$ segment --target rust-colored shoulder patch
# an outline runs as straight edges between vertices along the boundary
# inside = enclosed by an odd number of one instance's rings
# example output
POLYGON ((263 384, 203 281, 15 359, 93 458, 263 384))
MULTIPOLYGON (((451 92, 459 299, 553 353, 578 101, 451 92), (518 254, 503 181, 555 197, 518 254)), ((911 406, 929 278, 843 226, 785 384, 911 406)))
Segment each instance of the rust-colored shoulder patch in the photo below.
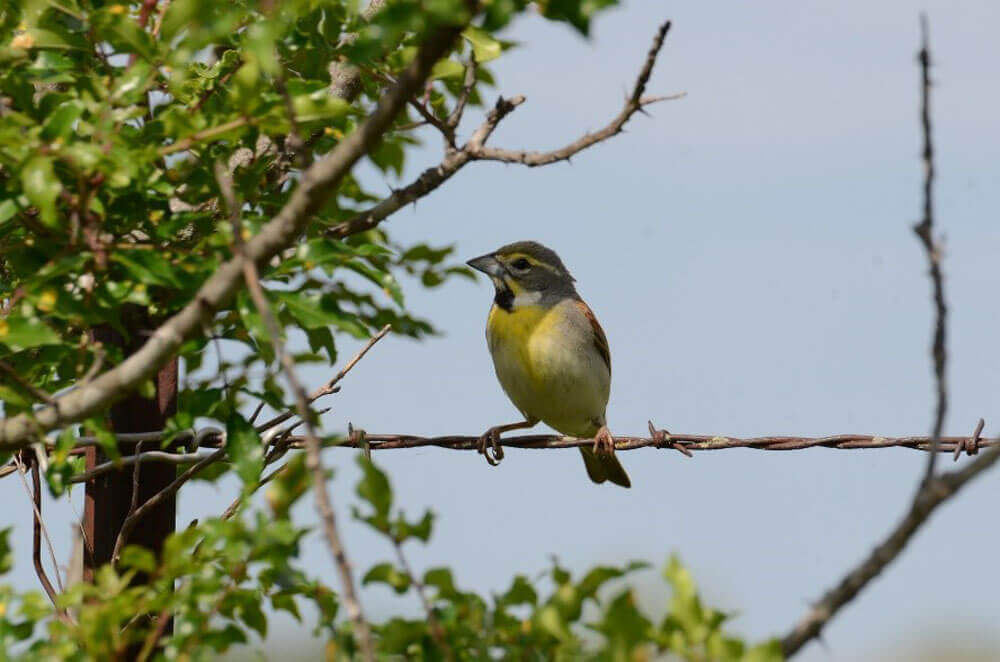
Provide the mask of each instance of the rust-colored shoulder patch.
POLYGON ((574 302, 590 323, 592 329, 594 333, 594 343, 598 352, 606 364, 610 374, 611 370, 611 360, 609 346, 606 336, 593 311, 581 299, 574 302))

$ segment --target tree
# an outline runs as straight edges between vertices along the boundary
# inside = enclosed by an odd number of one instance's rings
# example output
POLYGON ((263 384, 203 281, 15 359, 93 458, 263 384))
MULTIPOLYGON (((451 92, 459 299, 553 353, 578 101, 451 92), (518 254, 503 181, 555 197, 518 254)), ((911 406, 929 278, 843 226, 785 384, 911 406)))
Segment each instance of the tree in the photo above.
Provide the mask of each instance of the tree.
MULTIPOLYGON (((538 166, 559 162, 620 132, 634 114, 662 98, 645 96, 645 87, 670 25, 660 26, 619 114, 604 127, 549 153, 506 149, 488 143, 497 125, 525 99, 499 97, 478 127, 462 125, 466 107, 484 104, 490 63, 512 46, 495 35, 530 5, 510 0, 375 1, 360 12, 349 2, 221 3, 163 0, 118 3, 17 1, 0 11, 0 300, 0 370, 4 417, 0 423, 3 474, 31 473, 36 511, 35 564, 48 597, 0 589, 0 642, 24 656, 163 658, 206 657, 268 630, 265 606, 298 616, 300 603, 311 602, 322 616, 314 631, 330 640, 330 657, 406 656, 433 659, 476 659, 499 654, 544 659, 625 659, 644 652, 670 651, 689 659, 778 659, 817 634, 823 623, 810 621, 794 648, 775 640, 751 647, 722 630, 728 615, 702 605, 687 570, 674 558, 665 571, 673 596, 668 618, 656 625, 636 607, 627 587, 607 599, 602 587, 640 566, 598 567, 576 579, 554 563, 545 598, 528 578, 516 576, 505 593, 487 598, 457 588, 447 567, 416 573, 407 563, 403 544, 432 535, 432 513, 410 520, 395 508, 388 478, 363 454, 357 494, 367 507, 353 514, 386 538, 399 560, 367 569, 361 580, 419 594, 427 617, 369 624, 360 603, 319 453, 324 446, 367 444, 360 431, 345 439, 321 434, 312 402, 333 392, 356 359, 310 395, 295 370, 303 362, 338 364, 337 337, 379 338, 388 331, 420 339, 434 332, 433 324, 408 312, 397 276, 414 274, 429 289, 470 272, 452 262, 450 246, 400 245, 380 223, 404 206, 436 191, 461 169, 479 160, 538 166), (41 564, 41 484, 56 496, 80 482, 115 486, 93 497, 92 513, 118 512, 84 536, 89 581, 56 590, 41 564), (244 487, 230 509, 171 535, 162 525, 174 494, 191 478, 211 479, 235 473, 244 487), (416 129, 428 125, 441 135, 445 156, 413 182, 383 197, 364 188, 352 170, 366 156, 380 171, 400 173, 416 129), (329 588, 296 563, 304 529, 292 522, 288 509, 311 488, 341 585, 329 588), (119 403, 131 412, 157 402, 142 430, 125 427, 119 403), (291 354, 285 347, 291 331, 302 332, 310 351, 291 354), (248 497, 266 484, 267 509, 255 509, 248 497), (584 621, 601 636, 593 641, 581 633, 584 621), (178 388, 175 361, 187 377, 178 388)), ((586 34, 593 16, 611 2, 539 2, 540 12, 586 34)), ((651 427, 649 444, 694 447, 651 427)), ((7 531, 0 539, 0 571, 8 570, 7 531)), ((923 518, 941 500, 924 489, 923 518)))

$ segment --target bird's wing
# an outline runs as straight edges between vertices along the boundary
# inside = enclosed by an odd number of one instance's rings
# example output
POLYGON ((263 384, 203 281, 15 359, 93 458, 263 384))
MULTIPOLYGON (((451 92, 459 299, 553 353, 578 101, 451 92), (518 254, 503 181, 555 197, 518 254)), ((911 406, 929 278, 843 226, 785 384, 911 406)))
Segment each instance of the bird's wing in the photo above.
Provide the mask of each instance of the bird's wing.
POLYGON ((606 336, 593 311, 581 299, 574 302, 590 324, 594 335, 594 344, 599 354, 607 366, 609 373, 611 372, 611 360, 609 346, 606 336))

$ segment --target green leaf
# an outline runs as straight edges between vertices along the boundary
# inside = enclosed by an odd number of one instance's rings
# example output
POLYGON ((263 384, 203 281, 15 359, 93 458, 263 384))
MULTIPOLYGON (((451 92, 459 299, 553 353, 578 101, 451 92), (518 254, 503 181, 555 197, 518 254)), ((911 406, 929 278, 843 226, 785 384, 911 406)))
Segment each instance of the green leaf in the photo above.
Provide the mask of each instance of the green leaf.
POLYGON ((12 530, 11 526, 0 530, 0 575, 6 574, 11 568, 13 564, 13 553, 9 541, 10 534, 12 530))
POLYGON ((284 304, 289 314, 305 329, 314 329, 327 327, 333 325, 339 325, 344 317, 343 313, 337 308, 335 301, 332 297, 314 293, 271 291, 270 296, 284 304))
POLYGON ((0 318, 0 344, 5 345, 15 352, 34 347, 58 344, 61 340, 58 335, 37 317, 27 317, 17 314, 12 314, 5 318, 0 318))
POLYGON ((287 462, 283 470, 269 485, 265 493, 266 500, 276 519, 287 519, 291 508, 310 487, 311 475, 306 466, 304 453, 298 453, 287 462))
POLYGON ((745 652, 740 662, 782 662, 785 658, 782 649, 781 641, 778 639, 772 639, 760 644, 756 645, 745 652))
POLYGON ((567 22, 584 35, 589 35, 590 23, 591 19, 595 13, 602 9, 617 4, 618 0, 541 0, 538 4, 544 16, 550 19, 567 22))
POLYGON ((370 459, 361 454, 357 456, 357 462, 362 471, 362 477, 356 485, 356 495, 371 506, 373 510, 373 514, 362 519, 381 532, 388 533, 389 529, 389 515, 393 499, 392 489, 385 473, 378 469, 370 459))
POLYGON ((462 35, 472 46, 475 59, 478 64, 485 63, 497 58, 501 55, 503 48, 501 43, 486 31, 474 26, 468 26, 463 30, 462 35))
POLYGON ((383 562, 372 567, 365 575, 362 580, 362 584, 367 585, 373 583, 380 583, 385 584, 391 588, 398 594, 405 593, 411 586, 411 577, 406 573, 399 570, 391 563, 383 562))
POLYGON ((231 415, 227 421, 226 426, 226 448, 229 458, 233 461, 237 474, 245 484, 251 484, 256 482, 263 467, 263 445, 259 435, 245 419, 238 415, 231 415))
POLYGON ((54 162, 52 158, 44 156, 35 156, 22 166, 20 174, 24 194, 33 205, 38 208, 42 221, 51 227, 57 225, 57 216, 56 201, 62 189, 61 183, 54 171, 54 162))
POLYGON ((161 253, 151 250, 120 250, 112 253, 112 260, 123 266, 132 277, 145 284, 177 288, 181 287, 181 282, 170 263, 161 253))
POLYGON ((465 66, 460 62, 450 59, 444 59, 437 61, 433 66, 429 78, 433 80, 452 78, 460 78, 464 76, 465 66))
POLYGON ((129 545, 122 551, 120 562, 123 567, 132 569, 147 573, 153 573, 157 567, 156 558, 152 551, 143 547, 136 545, 129 545))
POLYGON ((43 126, 41 136, 45 139, 51 141, 58 138, 65 139, 72 133, 74 123, 82 115, 84 108, 81 101, 73 99, 59 104, 50 114, 43 126))
POLYGON ((538 600, 537 593, 528 579, 522 575, 516 575, 509 589, 499 597, 498 602, 499 606, 510 606, 523 604, 536 605, 538 600))
POLYGON ((415 522, 408 522, 401 516, 393 527, 393 535, 397 541, 402 542, 414 537, 426 543, 429 539, 432 531, 434 518, 434 513, 428 510, 424 514, 421 519, 415 522))

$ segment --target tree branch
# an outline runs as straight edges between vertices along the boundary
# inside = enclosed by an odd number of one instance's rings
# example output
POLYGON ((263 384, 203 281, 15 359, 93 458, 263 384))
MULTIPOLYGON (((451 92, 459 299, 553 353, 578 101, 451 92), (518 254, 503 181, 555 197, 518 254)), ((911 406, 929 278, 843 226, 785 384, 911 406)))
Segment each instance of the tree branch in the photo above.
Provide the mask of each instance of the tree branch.
MULTIPOLYGON (((297 414, 305 426, 306 464, 312 475, 316 506, 323 525, 323 531, 340 576, 345 606, 353 623, 363 658, 369 662, 374 662, 375 658, 371 632, 363 611, 354 582, 349 559, 337 528, 335 511, 326 485, 326 472, 322 465, 321 454, 322 445, 315 428, 309 399, 297 375, 295 362, 285 349, 281 336, 281 328, 268 303, 262 287, 256 265, 252 260, 243 259, 244 278, 251 298, 264 323, 276 355, 283 368, 284 375, 295 398, 297 414)), ((245 257, 245 246, 243 242, 239 203, 236 198, 231 178, 221 164, 216 163, 216 174, 222 193, 230 214, 233 231, 233 244, 236 255, 245 257)))
MULTIPOLYGON (((935 476, 935 462, 943 441, 941 437, 948 401, 948 391, 946 379, 946 329, 947 311, 940 260, 940 251, 933 237, 933 196, 934 162, 931 135, 928 27, 926 16, 921 14, 921 48, 918 55, 921 71, 921 121, 923 137, 923 219, 914 229, 927 253, 935 310, 935 327, 931 355, 936 382, 936 402, 933 427, 926 469, 908 510, 902 520, 865 560, 845 575, 806 615, 783 639, 782 647, 785 657, 791 657, 812 639, 818 637, 823 627, 872 580, 897 558, 919 528, 923 525, 938 506, 956 494, 963 486, 1000 459, 1000 446, 995 445, 980 457, 959 470, 935 476)), ((983 424, 981 418, 970 441, 974 449, 983 424)), ((961 452, 961 447, 956 446, 956 455, 961 452)), ((975 450, 966 448, 967 452, 974 454, 975 450)))
MULTIPOLYGON (((941 435, 948 406, 948 391, 946 377, 947 350, 946 339, 947 305, 945 298, 941 263, 941 250, 933 236, 933 187, 935 172, 930 109, 930 61, 928 28, 926 15, 922 14, 920 20, 922 40, 918 58, 921 69, 921 122, 923 142, 922 159, 924 172, 923 191, 923 219, 914 229, 927 254, 935 311, 935 325, 931 353, 936 383, 936 408, 932 435, 935 439, 941 435)), ((924 479, 925 483, 933 477, 937 453, 933 453, 929 456, 924 479)))
POLYGON ((799 651, 809 641, 819 636, 822 629, 840 609, 856 597, 859 592, 887 566, 895 560, 919 528, 925 523, 936 508, 955 494, 967 483, 997 462, 1000 457, 1000 446, 994 445, 981 456, 960 469, 935 477, 924 483, 903 519, 863 562, 850 571, 813 606, 806 615, 782 640, 782 649, 785 656, 790 657, 799 651))
MULTIPOLYGON (((588 133, 560 149, 549 152, 530 152, 488 148, 484 144, 501 120, 525 100, 523 96, 516 96, 509 100, 500 97, 494 107, 462 148, 447 148, 442 162, 425 170, 416 180, 401 189, 395 191, 376 205, 327 230, 327 237, 342 238, 371 229, 403 207, 431 193, 471 161, 488 160, 518 163, 533 167, 567 160, 578 152, 618 134, 635 113, 642 111, 644 107, 658 101, 678 98, 683 95, 664 97, 642 97, 671 24, 667 21, 660 26, 631 92, 622 109, 609 124, 596 133, 588 133)), ((464 107, 464 91, 458 105, 447 123, 460 119, 460 109, 464 107)))
MULTIPOLYGON (((201 287, 191 302, 154 331, 143 346, 117 366, 38 410, 0 420, 0 450, 9 451, 22 447, 45 432, 100 412, 135 389, 174 356, 184 341, 200 332, 205 322, 230 301, 243 282, 241 257, 234 257, 222 265, 201 287)), ((340 181, 363 156, 374 146, 413 93, 421 87, 435 62, 448 53, 463 26, 448 26, 436 30, 421 47, 413 61, 393 86, 389 88, 367 120, 337 145, 331 152, 308 168, 283 209, 246 244, 246 256, 258 264, 265 263, 296 240, 315 213, 336 189, 340 181)))

